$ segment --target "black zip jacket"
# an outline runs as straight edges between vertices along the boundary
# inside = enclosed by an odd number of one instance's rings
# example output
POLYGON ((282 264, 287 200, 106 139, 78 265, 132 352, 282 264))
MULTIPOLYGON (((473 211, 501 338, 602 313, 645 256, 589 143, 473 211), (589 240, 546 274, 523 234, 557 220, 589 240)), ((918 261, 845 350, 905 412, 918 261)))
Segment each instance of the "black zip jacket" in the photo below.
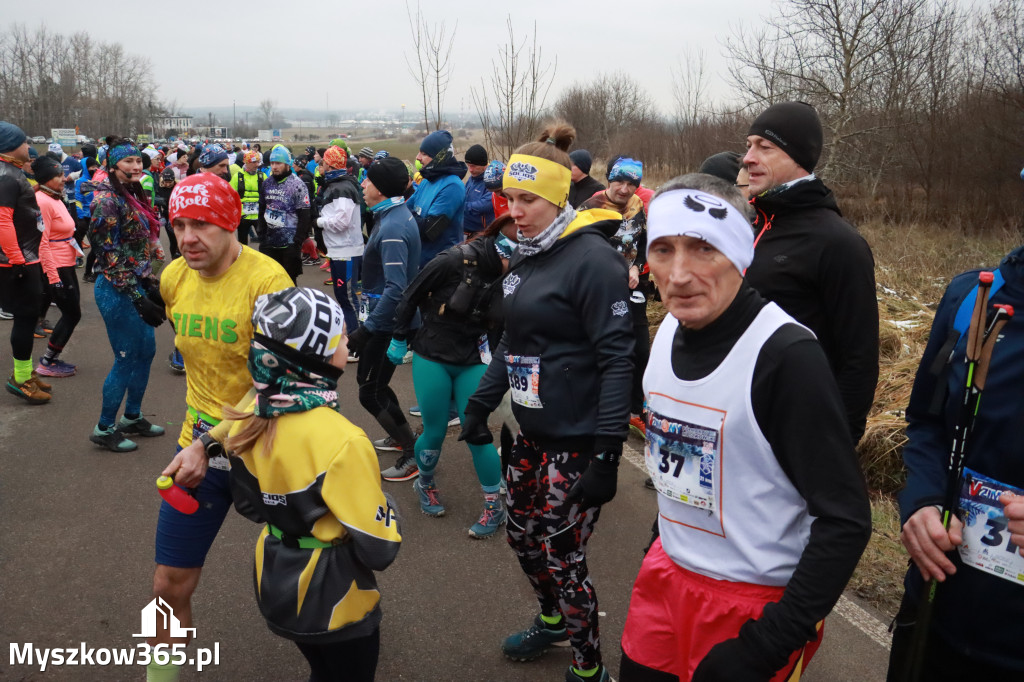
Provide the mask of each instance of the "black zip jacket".
POLYGON ((574 208, 578 208, 582 203, 598 192, 607 188, 596 178, 588 175, 578 182, 572 182, 570 187, 568 201, 574 208))
POLYGON ((525 437, 545 448, 620 452, 628 430, 634 339, 627 301, 629 297, 627 268, 621 255, 611 247, 601 228, 610 229, 600 220, 560 237, 549 250, 528 258, 517 250, 503 281, 505 333, 478 388, 470 400, 465 412, 484 417, 494 410, 509 387, 505 354, 540 357, 539 394, 543 408, 528 408, 513 402, 512 409, 525 437))
POLYGON ((751 202, 757 210, 755 233, 760 235, 746 279, 757 291, 814 332, 821 344, 839 388, 854 444, 862 437, 878 379, 878 309, 876 299, 873 256, 867 243, 841 215, 832 193, 819 179, 799 183, 775 195, 755 198, 751 202))
MULTIPOLYGON (((479 348, 480 336, 502 323, 501 276, 501 261, 494 247, 495 239, 491 236, 478 238, 447 249, 428 262, 406 290, 396 312, 395 325, 392 335, 396 340, 402 341, 408 339, 417 307, 421 310, 421 324, 412 342, 412 349, 421 356, 435 362, 453 365, 473 365, 481 363, 479 348), (485 320, 475 320, 466 314, 463 296, 453 299, 453 295, 467 276, 466 259, 478 263, 474 273, 477 279, 491 284, 490 288, 480 292, 488 314, 485 320)), ((469 294, 469 290, 464 289, 459 292, 469 294)))
MULTIPOLYGON (((779 328, 762 346, 753 370, 750 398, 755 420, 786 475, 807 503, 808 513, 814 517, 808 542, 780 601, 767 605, 751 632, 764 659, 782 665, 790 654, 815 636, 815 624, 830 612, 843 591, 871 534, 871 516, 866 487, 855 450, 846 436, 843 407, 820 346, 803 327, 789 323, 779 328)), ((719 366, 768 301, 745 284, 729 307, 714 322, 699 330, 676 329, 672 350, 672 371, 680 380, 693 381, 706 377, 719 366)))

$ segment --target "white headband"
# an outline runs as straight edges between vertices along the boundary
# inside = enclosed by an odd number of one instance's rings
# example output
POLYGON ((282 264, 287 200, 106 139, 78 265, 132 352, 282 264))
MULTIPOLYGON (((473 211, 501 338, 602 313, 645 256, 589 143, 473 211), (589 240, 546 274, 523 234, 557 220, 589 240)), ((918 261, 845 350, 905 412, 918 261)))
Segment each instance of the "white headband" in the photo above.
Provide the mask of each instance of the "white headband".
POLYGON ((652 243, 661 237, 672 236, 687 236, 703 240, 712 245, 734 264, 738 271, 743 274, 752 261, 754 236, 750 222, 734 207, 723 199, 693 189, 679 189, 662 193, 651 202, 647 220, 647 243, 648 257, 652 243))

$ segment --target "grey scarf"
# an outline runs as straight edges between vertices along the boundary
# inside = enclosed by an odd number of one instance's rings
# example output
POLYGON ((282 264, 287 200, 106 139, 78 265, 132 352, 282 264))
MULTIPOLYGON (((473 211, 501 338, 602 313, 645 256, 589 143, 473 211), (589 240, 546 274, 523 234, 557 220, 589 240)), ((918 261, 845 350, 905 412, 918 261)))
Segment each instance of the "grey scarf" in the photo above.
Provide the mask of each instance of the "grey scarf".
POLYGON ((518 243, 517 250, 522 252, 527 257, 541 253, 551 248, 567 227, 577 217, 577 211, 568 203, 557 216, 551 225, 546 228, 534 237, 530 238, 525 237, 518 231, 518 243))

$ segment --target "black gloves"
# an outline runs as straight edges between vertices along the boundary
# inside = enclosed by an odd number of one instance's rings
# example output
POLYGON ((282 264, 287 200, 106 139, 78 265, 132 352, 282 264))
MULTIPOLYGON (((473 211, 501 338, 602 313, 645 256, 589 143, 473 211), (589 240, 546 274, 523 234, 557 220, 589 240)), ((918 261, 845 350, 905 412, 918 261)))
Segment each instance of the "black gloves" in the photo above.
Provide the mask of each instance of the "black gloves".
POLYGON ((62 304, 71 300, 72 294, 71 289, 66 286, 62 281, 59 281, 48 285, 50 294, 54 302, 58 303, 58 307, 62 304))
POLYGON ((488 428, 486 415, 481 416, 466 410, 462 427, 458 440, 467 442, 472 445, 485 445, 493 442, 493 436, 488 428))
POLYGON ((160 294, 160 285, 159 280, 153 279, 144 279, 141 283, 146 296, 149 300, 158 305, 162 310, 166 310, 166 305, 160 294))
POLYGON ((165 311, 164 307, 155 303, 146 296, 141 296, 132 300, 133 305, 143 321, 151 326, 156 327, 160 326, 166 319, 165 311))
POLYGON ((349 351, 358 354, 362 353, 364 347, 371 336, 371 332, 367 329, 365 325, 360 325, 357 329, 348 335, 348 347, 349 351))
POLYGON ((788 657, 783 657, 777 667, 773 667, 773 663, 767 660, 763 652, 752 640, 751 628, 756 626, 752 618, 743 625, 737 637, 723 641, 715 645, 698 665, 693 674, 692 682, 769 682, 779 668, 783 666, 788 657))
POLYGON ((591 463, 587 469, 570 490, 566 498, 567 503, 578 502, 584 507, 600 506, 612 500, 616 493, 619 454, 611 452, 602 452, 595 455, 591 463))

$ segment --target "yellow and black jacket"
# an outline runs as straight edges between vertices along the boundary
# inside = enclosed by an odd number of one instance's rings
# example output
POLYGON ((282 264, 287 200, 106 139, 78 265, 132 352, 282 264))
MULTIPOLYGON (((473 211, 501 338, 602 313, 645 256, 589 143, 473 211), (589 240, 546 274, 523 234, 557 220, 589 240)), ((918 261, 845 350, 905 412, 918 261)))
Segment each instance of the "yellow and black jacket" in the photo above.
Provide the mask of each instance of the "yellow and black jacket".
MULTIPOLYGON (((270 451, 266 452, 261 438, 249 452, 232 457, 231 484, 236 509, 249 519, 269 524, 261 531, 255 550, 254 585, 260 609, 273 633, 295 641, 320 643, 353 639, 371 634, 381 622, 380 597, 373 571, 383 570, 395 559, 401 540, 394 503, 381 491, 379 465, 374 448, 363 431, 331 408, 323 407, 277 417, 277 432, 270 451)), ((232 424, 232 436, 241 429, 241 422, 232 424)))

